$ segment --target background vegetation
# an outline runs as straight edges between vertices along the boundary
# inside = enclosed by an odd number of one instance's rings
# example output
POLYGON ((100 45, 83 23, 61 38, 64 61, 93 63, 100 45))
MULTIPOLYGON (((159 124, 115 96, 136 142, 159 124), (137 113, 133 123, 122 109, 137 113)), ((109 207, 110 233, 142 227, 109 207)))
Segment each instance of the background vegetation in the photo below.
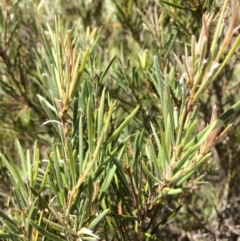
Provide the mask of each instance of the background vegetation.
POLYGON ((1 4, 0 15, 0 203, 0 240, 7 240, 229 240, 239 240, 240 235, 239 162, 239 113, 239 77, 240 73, 239 52, 240 39, 239 35, 240 15, 239 1, 132 0, 46 1, 31 1, 27 0, 11 1, 3 0, 1 4))

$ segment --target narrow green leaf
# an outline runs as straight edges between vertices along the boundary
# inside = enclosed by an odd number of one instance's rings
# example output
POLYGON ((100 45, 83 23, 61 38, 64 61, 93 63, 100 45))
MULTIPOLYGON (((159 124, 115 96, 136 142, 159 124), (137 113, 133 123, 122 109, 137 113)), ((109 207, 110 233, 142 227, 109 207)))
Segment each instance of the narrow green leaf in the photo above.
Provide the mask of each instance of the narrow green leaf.
POLYGON ((116 158, 112 158, 112 159, 114 163, 117 167, 116 173, 118 180, 121 184, 125 193, 127 194, 125 195, 131 196, 132 194, 132 192, 130 188, 129 183, 127 179, 127 177, 124 171, 124 169, 120 161, 116 158))
POLYGON ((89 225, 88 227, 90 230, 94 230, 99 223, 105 218, 109 211, 109 209, 107 209, 105 210, 98 215, 89 225))
POLYGON ((52 168, 52 173, 54 173, 56 178, 56 183, 58 187, 59 190, 63 189, 63 182, 61 174, 60 165, 61 160, 58 154, 59 150, 58 151, 58 147, 55 147, 54 149, 53 156, 52 165, 53 163, 52 168))
POLYGON ((6 152, 6 153, 8 157, 8 161, 2 153, 0 153, 0 157, 2 160, 4 164, 7 168, 15 182, 15 185, 13 182, 13 185, 20 189, 22 196, 27 203, 28 196, 27 191, 25 185, 23 181, 23 178, 20 173, 18 168, 15 163, 12 159, 10 155, 6 152))
POLYGON ((97 133, 98 139, 100 138, 102 130, 103 130, 103 125, 104 111, 105 95, 105 87, 102 92, 100 103, 100 105, 98 111, 98 116, 97 121, 98 119, 97 126, 97 133))
POLYGON ((88 182, 87 180, 88 186, 88 211, 87 209, 88 213, 88 217, 89 216, 91 215, 92 205, 94 193, 94 189, 93 180, 90 174, 88 177, 88 182))
POLYGON ((140 107, 141 106, 139 106, 135 108, 132 112, 121 124, 113 133, 112 135, 108 141, 110 143, 118 137, 128 123, 131 121, 138 111, 140 107))
POLYGON ((38 207, 37 209, 38 202, 38 200, 39 202, 38 197, 33 201, 30 211, 29 209, 28 217, 27 226, 27 230, 28 240, 32 240, 32 234, 33 228, 29 221, 30 220, 35 220, 36 216, 38 212, 38 207))
POLYGON ((198 154, 197 153, 195 157, 191 157, 183 166, 182 171, 177 172, 174 176, 172 176, 170 181, 171 185, 173 182, 174 184, 178 183, 178 185, 182 184, 183 180, 184 181, 191 176, 194 172, 198 170, 201 165, 208 160, 209 160, 212 154, 213 153, 209 153, 203 156, 198 154))
POLYGON ((4 22, 5 24, 3 15, 2 6, 0 9, 0 31, 1 33, 4 28, 4 22))
POLYGON ((217 118, 217 120, 213 122, 213 123, 209 125, 205 128, 197 135, 185 146, 183 147, 186 149, 190 148, 193 144, 198 143, 201 141, 202 143, 202 138, 205 136, 204 140, 206 140, 206 136, 208 136, 208 134, 216 128, 224 124, 231 116, 235 114, 239 111, 240 111, 240 101, 239 101, 231 107, 221 115, 217 118))
POLYGON ((87 48, 84 54, 81 65, 76 77, 73 78, 73 82, 71 82, 70 86, 69 95, 69 99, 72 99, 77 90, 77 89, 79 86, 81 82, 81 77, 83 70, 84 72, 85 64, 86 64, 89 53, 89 48, 87 48))
POLYGON ((161 104, 163 107, 164 103, 164 99, 163 97, 164 93, 164 89, 163 85, 164 85, 161 74, 160 65, 158 57, 155 54, 154 59, 154 63, 156 71, 157 79, 158 80, 157 89, 159 91, 161 104))
POLYGON ((26 157, 27 167, 27 173, 26 173, 28 177, 28 181, 30 186, 32 185, 33 181, 33 170, 31 161, 30 152, 28 148, 26 157))
POLYGON ((216 76, 217 77, 224 67, 229 61, 233 54, 236 53, 237 48, 240 46, 240 36, 238 36, 230 50, 228 52, 227 56, 225 57, 223 62, 218 70, 215 74, 212 79, 212 81, 215 80, 216 76))
POLYGON ((148 171, 148 169, 144 162, 142 160, 141 164, 142 162, 143 171, 145 172, 146 176, 147 176, 154 182, 160 183, 163 184, 163 182, 162 181, 157 179, 152 173, 149 169, 148 171))
POLYGON ((81 53, 79 53, 76 60, 74 67, 73 73, 72 76, 72 83, 76 82, 79 75, 79 70, 81 55, 81 53))
POLYGON ((18 223, 16 222, 3 212, 0 210, 0 217, 4 220, 11 224, 15 227, 17 228, 18 227, 18 223))
POLYGON ((50 220, 43 217, 42 220, 42 221, 48 225, 48 227, 51 226, 52 230, 55 230, 59 232, 64 232, 66 229, 67 228, 55 222, 50 220))
POLYGON ((24 210, 28 204, 27 199, 28 196, 23 196, 24 194, 24 192, 21 192, 20 188, 16 187, 15 186, 12 190, 14 198, 14 199, 16 202, 17 207, 21 210, 24 210))
MULTIPOLYGON (((117 102, 116 101, 112 103, 110 103, 110 104, 108 113, 106 117, 105 126, 104 124, 104 129, 101 134, 100 139, 99 139, 96 147, 94 152, 92 162, 96 162, 95 161, 97 158, 99 153, 102 146, 103 141, 105 140, 106 134, 109 129, 110 123, 112 116, 112 115, 114 108, 115 107, 117 102)), ((110 139, 109 142, 111 142, 110 139)))
POLYGON ((17 141, 18 153, 20 157, 22 168, 24 173, 27 173, 27 164, 26 166, 27 162, 26 164, 26 159, 24 154, 20 143, 18 139, 17 141))
POLYGON ((78 151, 79 155, 78 153, 79 161, 79 172, 80 174, 83 173, 83 172, 84 156, 83 158, 84 154, 84 147, 83 138, 84 134, 83 129, 83 117, 80 113, 79 122, 79 133, 78 137, 79 141, 78 151))
POLYGON ((12 233, 0 233, 0 238, 6 239, 6 238, 11 240, 18 239, 23 239, 24 237, 25 236, 21 234, 21 235, 16 234, 12 233))
POLYGON ((82 200, 81 210, 80 208, 79 213, 81 213, 81 216, 79 221, 79 225, 80 227, 84 225, 85 221, 88 217, 87 215, 88 203, 89 200, 82 200))
POLYGON ((49 161, 43 177, 41 181, 40 188, 39 189, 39 193, 41 193, 46 186, 46 184, 49 174, 49 172, 51 165, 49 161))
POLYGON ((178 108, 175 106, 173 110, 174 122, 174 129, 178 129, 179 125, 179 119, 178 112, 178 108))
MULTIPOLYGON (((48 111, 47 113, 46 111, 47 115, 49 111, 50 110, 56 114, 58 113, 55 107, 52 106, 45 98, 40 95, 37 94, 37 98, 38 97, 41 104, 45 111, 45 107, 48 111)), ((51 112, 50 111, 51 115, 50 113, 49 117, 53 117, 53 118, 50 119, 55 120, 54 116, 53 116, 51 112)))
POLYGON ((167 5, 171 6, 175 8, 181 9, 186 11, 186 7, 175 3, 175 1, 171 2, 173 1, 169 1, 161 0, 161 2, 167 5))
POLYGON ((197 145, 193 146, 192 146, 185 150, 188 150, 185 152, 184 153, 175 165, 172 172, 174 174, 178 172, 182 167, 185 163, 186 161, 190 161, 192 157, 196 154, 198 149, 199 149, 200 145, 196 146, 197 145))
POLYGON ((160 140, 154 127, 152 123, 150 123, 151 127, 151 128, 153 132, 154 139, 157 145, 158 150, 159 150, 161 149, 161 145, 160 140))
MULTIPOLYGON (((70 179, 67 176, 67 180, 72 180, 71 181, 73 187, 74 185, 75 187, 77 178, 76 171, 76 151, 74 150, 72 150, 72 146, 71 142, 69 138, 68 137, 66 141, 67 147, 67 155, 69 163, 70 172, 69 175, 70 179)), ((64 164, 64 166, 67 168, 64 168, 65 172, 65 175, 67 171, 67 175, 69 171, 66 170, 68 169, 67 165, 64 164)), ((69 185, 69 183, 66 184, 69 185)))
POLYGON ((35 141, 33 155, 34 164, 33 167, 34 170, 32 171, 34 171, 33 176, 33 183, 30 185, 34 186, 38 176, 39 172, 39 149, 37 147, 37 141, 35 141))
POLYGON ((184 137, 183 137, 182 141, 182 145, 185 146, 189 140, 189 139, 193 133, 194 130, 196 130, 196 125, 197 123, 195 119, 189 126, 190 127, 186 128, 184 137))
POLYGON ((106 176, 102 185, 102 187, 99 193, 99 199, 101 200, 103 198, 111 183, 114 175, 117 168, 117 167, 118 166, 115 165, 111 166, 108 170, 107 176, 106 176))
MULTIPOLYGON (((169 164, 170 160, 170 156, 172 144, 173 135, 172 131, 174 130, 174 125, 171 120, 170 115, 170 113, 167 117, 166 129, 165 133, 161 133, 162 146, 163 146, 164 151, 166 159, 166 160, 169 164)), ((171 112, 171 109, 170 110, 171 112)))
POLYGON ((182 178, 176 183, 173 183, 175 185, 176 184, 176 186, 179 186, 189 178, 193 175, 194 171, 191 171, 187 173, 184 173, 182 178))
POLYGON ((33 221, 31 219, 30 221, 31 225, 38 231, 39 231, 40 234, 49 239, 53 241, 64 241, 66 240, 62 239, 59 237, 47 231, 39 225, 33 221))
MULTIPOLYGON (((114 224, 116 227, 115 222, 115 220, 109 216, 106 216, 106 223, 105 223, 107 230, 107 232, 113 234, 113 235, 115 234, 114 229, 115 231, 114 224)), ((108 209, 106 203, 104 199, 101 201, 101 205, 103 209, 103 210, 107 210, 108 209)))
POLYGON ((59 135, 61 136, 61 131, 58 125, 56 125, 54 121, 56 121, 58 119, 57 115, 58 117, 57 111, 52 105, 41 96, 39 95, 37 95, 42 106, 50 121, 53 121, 53 125, 59 135), (51 112, 53 111, 56 115, 55 115, 51 112))
POLYGON ((93 116, 93 101, 91 95, 88 99, 87 108, 87 119, 88 139, 89 151, 90 157, 93 153, 94 149, 94 133, 93 116))
POLYGON ((46 35, 44 31, 43 32, 43 28, 41 32, 42 32, 43 42, 44 40, 44 45, 47 56, 49 56, 49 60, 50 58, 53 62, 54 60, 54 59, 52 55, 51 47, 48 40, 46 35))
POLYGON ((106 68, 103 73, 102 73, 100 77, 100 81, 102 81, 107 73, 109 69, 113 63, 116 57, 116 54, 111 60, 106 68))

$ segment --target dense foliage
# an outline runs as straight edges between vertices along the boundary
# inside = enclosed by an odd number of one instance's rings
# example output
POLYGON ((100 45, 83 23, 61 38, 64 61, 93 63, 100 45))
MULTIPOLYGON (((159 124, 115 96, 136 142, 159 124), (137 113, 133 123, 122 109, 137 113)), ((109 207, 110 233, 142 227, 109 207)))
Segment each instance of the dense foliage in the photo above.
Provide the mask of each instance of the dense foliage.
POLYGON ((0 200, 0 239, 5 240, 154 240, 236 240, 240 237, 239 178, 239 119, 236 113, 240 110, 239 83, 240 8, 237 0, 186 1, 180 0, 140 0, 38 1, 21 0, 17 1, 3 0, 0 9, 0 200))

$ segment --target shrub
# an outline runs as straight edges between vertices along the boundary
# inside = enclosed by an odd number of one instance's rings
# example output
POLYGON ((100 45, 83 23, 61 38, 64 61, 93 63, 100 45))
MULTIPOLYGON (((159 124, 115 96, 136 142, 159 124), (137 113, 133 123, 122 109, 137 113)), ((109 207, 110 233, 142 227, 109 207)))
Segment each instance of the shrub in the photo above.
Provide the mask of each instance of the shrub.
MULTIPOLYGON (((39 117, 39 121, 46 118, 41 125, 53 127, 44 137, 50 144, 46 152, 40 150, 37 140, 31 150, 19 141, 15 142, 18 155, 11 155, 6 147, 0 155, 3 165, 7 170, 12 187, 12 192, 4 211, 0 211, 0 239, 5 240, 157 240, 167 239, 164 229, 182 209, 188 209, 191 205, 185 205, 186 200, 197 200, 191 193, 200 189, 199 184, 204 184, 206 172, 210 172, 213 167, 212 149, 227 136, 232 125, 224 123, 240 109, 240 101, 230 105, 223 105, 228 108, 218 116, 216 103, 205 104, 211 94, 208 89, 216 82, 240 44, 240 37, 234 38, 234 34, 238 29, 238 6, 236 0, 231 5, 225 0, 220 9, 214 9, 214 4, 190 6, 190 2, 155 1, 145 5, 142 1, 122 1, 104 2, 117 10, 116 18, 123 27, 119 30, 113 28, 113 32, 120 35, 113 41, 106 36, 111 34, 103 25, 112 23, 103 21, 99 12, 107 12, 106 6, 97 1, 92 10, 82 3, 84 11, 77 7, 75 11, 81 12, 84 24, 79 27, 79 20, 68 19, 68 15, 52 18, 48 16, 49 23, 37 22, 35 27, 41 30, 41 36, 34 46, 35 50, 32 54, 35 64, 27 75, 31 81, 32 89, 29 96, 22 90, 24 76, 20 85, 17 77, 12 77, 18 72, 2 62, 5 71, 1 81, 4 93, 13 93, 26 98, 29 102, 28 107, 39 117), (87 27, 90 11, 98 13, 92 27, 87 27), (187 9, 196 19, 182 16, 182 11, 187 9), (202 17, 200 33, 195 35, 199 27, 199 16, 202 17), (41 106, 33 102, 36 95, 41 106), (6 79, 12 80, 9 89, 6 79), (121 32, 126 32, 128 37, 122 37, 121 32), (211 117, 207 115, 211 106, 211 117), (101 22, 102 29, 96 27, 101 22), (145 15, 151 11, 150 17, 145 15), (132 49, 131 55, 126 54, 132 49)), ((48 14, 48 4, 38 5, 36 13, 40 16, 42 9, 48 14)), ((2 10, 1 27, 7 32, 6 25, 10 18, 5 18, 2 10)), ((13 29, 7 44, 13 36, 18 40, 20 36, 15 36, 13 29)), ((16 57, 9 54, 10 64, 16 57)), ((169 236, 173 239, 174 235, 172 226, 169 236)), ((29 66, 27 60, 23 66, 29 66)))

